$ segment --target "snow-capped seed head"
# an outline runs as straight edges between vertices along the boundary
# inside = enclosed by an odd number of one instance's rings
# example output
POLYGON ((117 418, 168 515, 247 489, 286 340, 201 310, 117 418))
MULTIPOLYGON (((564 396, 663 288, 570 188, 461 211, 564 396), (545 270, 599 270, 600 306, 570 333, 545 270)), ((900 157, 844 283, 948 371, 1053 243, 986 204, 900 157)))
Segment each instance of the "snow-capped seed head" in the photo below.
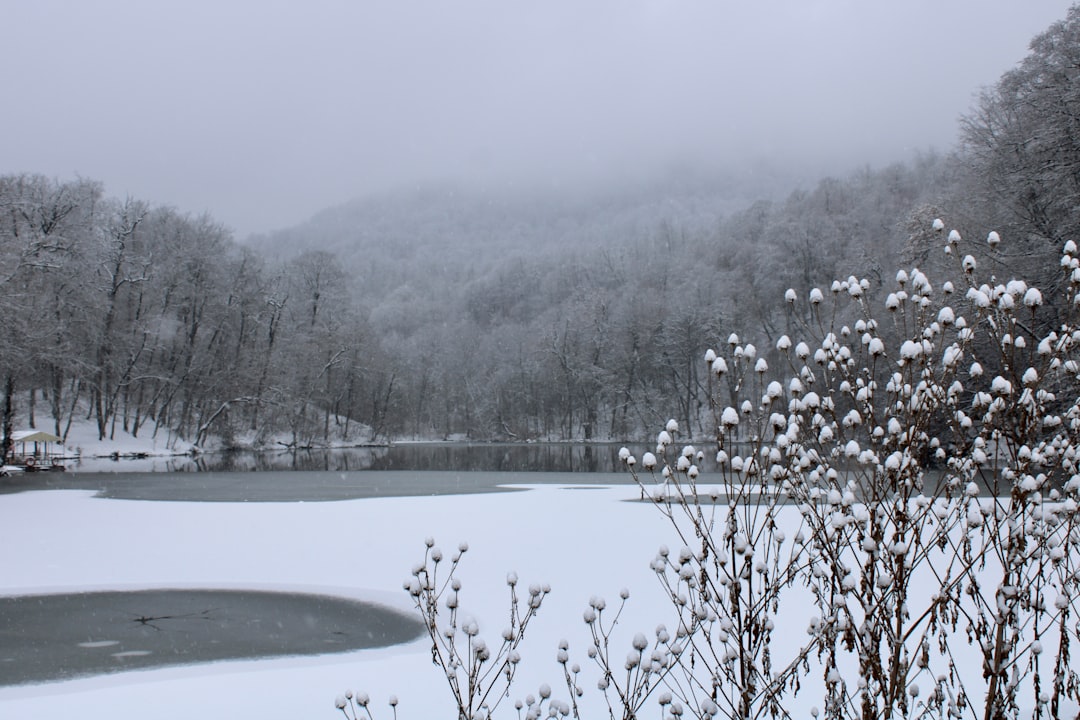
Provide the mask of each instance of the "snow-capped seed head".
POLYGON ((904 360, 916 360, 922 353, 922 345, 909 340, 901 344, 900 355, 904 360))
POLYGON ((1025 306, 1033 309, 1042 305, 1043 299, 1040 291, 1036 288, 1028 288, 1024 295, 1023 302, 1025 306))
POLYGON ((712 362, 711 369, 714 374, 721 376, 726 373, 728 369, 724 358, 718 357, 712 362))
POLYGON ((731 333, 727 341, 729 345, 733 346, 737 346, 739 343, 739 339, 737 334, 731 333))
POLYGON ((784 352, 791 348, 792 342, 787 335, 782 335, 778 340, 776 344, 777 349, 784 352))
POLYGON ((995 231, 991 231, 987 237, 987 242, 990 247, 996 247, 1000 242, 1000 238, 999 234, 995 231))
POLYGON ((940 218, 935 218, 932 223, 933 230, 938 231, 942 231, 945 226, 943 222, 940 218))
POLYGON ((822 291, 816 287, 810 290, 809 296, 809 300, 813 305, 817 305, 824 301, 824 297, 822 291))
POLYGON ((949 243, 954 245, 958 243, 961 239, 960 233, 954 229, 950 231, 948 238, 949 243))
POLYGON ((429 536, 427 537, 426 537, 424 542, 425 544, 428 548, 432 548, 434 545, 435 541, 433 537, 429 536))
POLYGON ((714 350, 710 348, 705 353, 704 359, 707 364, 711 364, 715 360, 717 356, 714 350))
POLYGON ((645 452, 642 458, 643 467, 647 469, 654 469, 657 463, 656 456, 650 452, 645 452))
POLYGON ((392 707, 396 707, 399 703, 398 697, 395 695, 390 695, 388 701, 389 705, 392 707))
POLYGON ((666 429, 668 433, 673 433, 677 432, 679 427, 678 422, 674 419, 669 419, 666 425, 666 429))
POLYGON ((518 576, 516 572, 512 571, 507 574, 506 581, 508 586, 513 587, 518 583, 518 576))
POLYGON ((621 447, 618 452, 618 456, 620 461, 625 462, 630 455, 629 449, 625 447, 621 447))
POLYGON ((755 372, 762 374, 768 371, 768 364, 764 358, 759 358, 756 363, 755 368, 755 372))
POLYGON ((908 275, 906 271, 902 269, 897 272, 896 281, 900 286, 904 286, 908 281, 908 275))
POLYGON ((962 261, 962 267, 966 273, 972 273, 976 268, 977 264, 975 258, 971 255, 965 255, 962 261))
POLYGON ((797 295, 794 289, 788 288, 785 293, 785 301, 790 304, 795 304, 797 297, 797 295))
POLYGON ((657 439, 657 445, 665 447, 672 443, 672 438, 668 431, 664 430, 659 433, 657 439))

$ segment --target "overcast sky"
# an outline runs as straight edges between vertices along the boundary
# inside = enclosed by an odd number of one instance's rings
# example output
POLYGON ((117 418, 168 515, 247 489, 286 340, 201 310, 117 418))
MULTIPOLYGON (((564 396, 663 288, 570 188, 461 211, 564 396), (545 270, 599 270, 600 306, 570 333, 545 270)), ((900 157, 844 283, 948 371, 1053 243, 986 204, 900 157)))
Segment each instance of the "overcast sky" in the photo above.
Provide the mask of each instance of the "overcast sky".
POLYGON ((79 175, 103 181, 110 196, 130 195, 195 213, 207 211, 242 236, 298 223, 322 208, 371 192, 417 183, 464 179, 495 187, 576 186, 635 178, 693 163, 715 168, 746 161, 806 165, 832 172, 909 157, 914 150, 952 147, 959 115, 970 108, 977 92, 1024 57, 1030 38, 1066 14, 1068 0, 142 0, 0 0, 2 77, 0 109, 0 173, 29 171, 65 179, 79 175))

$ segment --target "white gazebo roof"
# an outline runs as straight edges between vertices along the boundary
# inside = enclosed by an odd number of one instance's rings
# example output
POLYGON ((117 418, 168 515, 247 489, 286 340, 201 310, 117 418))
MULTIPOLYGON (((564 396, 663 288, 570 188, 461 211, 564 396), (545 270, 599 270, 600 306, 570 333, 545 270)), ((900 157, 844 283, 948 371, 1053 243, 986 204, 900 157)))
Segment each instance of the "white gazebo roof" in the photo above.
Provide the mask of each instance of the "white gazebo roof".
POLYGON ((23 430, 21 431, 16 431, 11 434, 11 439, 16 442, 62 442, 62 438, 50 433, 38 430, 23 430))

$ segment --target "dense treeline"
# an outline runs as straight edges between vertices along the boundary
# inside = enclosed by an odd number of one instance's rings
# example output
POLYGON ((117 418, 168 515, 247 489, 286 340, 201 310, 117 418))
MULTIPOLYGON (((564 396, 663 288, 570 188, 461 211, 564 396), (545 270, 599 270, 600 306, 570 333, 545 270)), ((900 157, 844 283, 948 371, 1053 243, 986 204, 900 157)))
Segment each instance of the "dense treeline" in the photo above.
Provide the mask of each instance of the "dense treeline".
POLYGON ((337 436, 349 434, 348 417, 371 418, 370 397, 359 398, 360 389, 370 390, 360 355, 366 331, 340 267, 318 253, 305 253, 280 266, 268 266, 254 252, 235 243, 228 232, 210 218, 186 216, 170 208, 106 198, 100 185, 89 181, 56 182, 36 175, 0 177, 0 230, 3 276, 0 280, 5 436, 9 435, 16 411, 31 424, 65 436, 72 421, 81 415, 95 421, 101 438, 112 437, 118 427, 135 434, 154 433, 167 443, 178 437, 201 443, 210 433, 218 436, 284 434, 298 442, 329 435, 332 422, 337 436))
MULTIPOLYGON (((1080 112, 1080 14, 1075 10, 1033 42, 1030 56, 983 95, 961 125, 962 142, 951 155, 924 154, 906 163, 826 179, 779 199, 747 202, 764 187, 690 180, 644 193, 574 198, 430 189, 358 201, 321 214, 304 225, 240 245, 213 219, 107 197, 99 184, 84 180, 61 182, 30 175, 0 177, 0 351, 6 436, 16 414, 63 436, 74 417, 92 417, 104 438, 119 428, 202 443, 214 436, 231 443, 285 438, 298 444, 407 437, 498 439, 624 438, 673 415, 699 432, 707 380, 701 359, 707 346, 725 343, 731 331, 754 327, 762 356, 793 326, 809 320, 802 303, 784 304, 787 288, 803 299, 822 278, 863 277, 872 299, 886 282, 885 269, 908 263, 932 274, 942 257, 928 221, 940 215, 972 241, 994 228, 1009 239, 1016 255, 1002 271, 1036 276, 1080 225, 1080 140, 1075 128, 1080 112)), ((982 244, 965 241, 965 254, 982 244)))

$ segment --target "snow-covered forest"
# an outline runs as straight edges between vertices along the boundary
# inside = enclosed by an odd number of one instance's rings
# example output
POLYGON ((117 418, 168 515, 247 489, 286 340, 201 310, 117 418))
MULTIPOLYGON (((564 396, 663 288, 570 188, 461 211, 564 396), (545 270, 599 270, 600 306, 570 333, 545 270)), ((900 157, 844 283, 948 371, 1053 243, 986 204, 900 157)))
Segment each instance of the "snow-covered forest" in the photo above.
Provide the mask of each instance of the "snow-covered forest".
POLYGON ((104 439, 120 426, 134 433, 158 432, 200 444, 214 436, 227 444, 285 435, 300 444, 401 438, 594 439, 633 437, 671 413, 696 433, 704 430, 705 384, 698 362, 705 349, 738 330, 745 339, 769 348, 795 319, 776 300, 789 287, 802 294, 831 278, 866 277, 868 297, 881 300, 893 267, 914 263, 932 272, 936 245, 925 229, 932 217, 943 217, 966 238, 996 230, 1011 243, 1003 275, 1043 276, 1079 221, 1076 49, 1080 20, 1076 10, 1033 43, 1030 56, 981 96, 961 122, 962 143, 948 153, 919 155, 904 163, 821 180, 763 201, 780 183, 706 179, 653 184, 640 192, 587 197, 487 194, 444 187, 370 198, 325 211, 304 225, 242 244, 212 218, 110 195, 98 182, 23 175, 0 176, 0 301, 4 342, 0 345, 5 429, 15 413, 62 436, 76 414, 92 415, 104 439))

